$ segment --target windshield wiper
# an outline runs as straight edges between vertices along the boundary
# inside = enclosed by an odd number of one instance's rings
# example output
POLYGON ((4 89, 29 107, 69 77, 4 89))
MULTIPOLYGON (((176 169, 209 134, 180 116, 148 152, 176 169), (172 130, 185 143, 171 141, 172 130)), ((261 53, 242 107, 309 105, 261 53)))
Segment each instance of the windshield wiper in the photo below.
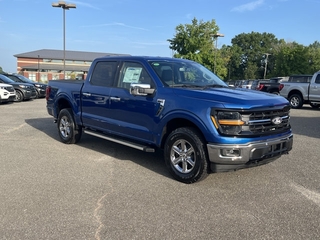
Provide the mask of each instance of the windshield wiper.
POLYGON ((175 85, 169 85, 172 87, 189 88, 203 88, 204 86, 197 85, 191 84, 173 84, 175 85))
POLYGON ((228 86, 221 85, 217 84, 214 84, 210 85, 202 86, 205 88, 203 89, 216 88, 228 88, 228 86))

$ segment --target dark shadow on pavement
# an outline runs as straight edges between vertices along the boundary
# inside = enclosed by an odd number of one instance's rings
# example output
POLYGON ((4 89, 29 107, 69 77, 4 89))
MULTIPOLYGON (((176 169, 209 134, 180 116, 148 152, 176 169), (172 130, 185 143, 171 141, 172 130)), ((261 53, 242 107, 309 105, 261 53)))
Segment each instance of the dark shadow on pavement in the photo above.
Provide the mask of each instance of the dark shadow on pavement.
MULTIPOLYGON (((144 152, 109 141, 85 134, 83 134, 80 141, 77 145, 87 149, 94 150, 98 152, 115 158, 119 160, 131 161, 142 166, 159 174, 172 179, 171 175, 167 171, 163 157, 162 151, 158 150, 154 153, 148 153, 144 152)), ((46 134, 50 138, 54 141, 60 141, 57 128, 57 124, 53 122, 53 118, 48 118, 26 119, 25 122, 29 125, 38 130, 46 134)))

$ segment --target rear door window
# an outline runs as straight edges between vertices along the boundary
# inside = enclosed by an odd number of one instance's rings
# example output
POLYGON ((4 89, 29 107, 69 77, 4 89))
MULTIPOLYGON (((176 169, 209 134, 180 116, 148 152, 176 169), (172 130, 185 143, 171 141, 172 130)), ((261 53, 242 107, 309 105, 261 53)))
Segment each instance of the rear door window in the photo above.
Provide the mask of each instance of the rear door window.
POLYGON ((111 61, 101 61, 103 62, 98 62, 95 66, 90 82, 92 85, 108 87, 111 87, 113 84, 116 72, 117 66, 118 65, 117 62, 111 61))

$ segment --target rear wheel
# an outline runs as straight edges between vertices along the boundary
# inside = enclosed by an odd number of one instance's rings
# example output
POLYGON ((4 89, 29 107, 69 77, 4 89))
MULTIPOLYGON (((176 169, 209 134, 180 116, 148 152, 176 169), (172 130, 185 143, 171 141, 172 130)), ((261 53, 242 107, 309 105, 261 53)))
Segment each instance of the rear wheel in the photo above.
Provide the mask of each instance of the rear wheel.
POLYGON ((205 143, 202 137, 196 129, 192 128, 184 128, 179 128, 173 131, 168 137, 165 144, 164 155, 165 161, 168 169, 174 178, 181 182, 190 184, 203 179, 208 176, 208 162, 205 143))
POLYGON ((303 105, 303 100, 301 95, 299 94, 294 94, 289 97, 290 106, 295 109, 298 109, 302 107, 303 105))
POLYGON ((76 143, 80 140, 82 133, 82 129, 81 127, 77 127, 74 121, 73 115, 71 109, 69 108, 65 108, 67 109, 62 109, 59 114, 57 123, 59 136, 62 142, 66 143, 67 144, 72 144, 76 143))

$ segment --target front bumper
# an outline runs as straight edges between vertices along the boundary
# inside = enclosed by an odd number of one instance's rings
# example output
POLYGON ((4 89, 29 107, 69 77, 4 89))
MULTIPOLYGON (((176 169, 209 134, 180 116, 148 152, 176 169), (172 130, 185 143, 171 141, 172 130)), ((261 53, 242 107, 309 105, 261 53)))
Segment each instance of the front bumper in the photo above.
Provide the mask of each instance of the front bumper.
POLYGON ((35 90, 34 88, 31 92, 31 97, 32 99, 36 98, 37 94, 36 88, 35 90))
POLYGON ((217 172, 233 170, 250 167, 255 165, 259 165, 267 163, 274 160, 278 158, 283 154, 287 154, 292 148, 293 142, 293 135, 289 134, 280 138, 263 141, 252 142, 247 144, 242 144, 236 145, 232 144, 207 144, 208 153, 211 164, 211 169, 213 172, 217 172))
POLYGON ((23 94, 23 100, 28 100, 32 98, 32 91, 31 90, 27 90, 24 89, 22 90, 23 94))
POLYGON ((46 92, 45 89, 41 88, 36 88, 36 89, 38 93, 38 97, 40 98, 45 97, 46 92))

